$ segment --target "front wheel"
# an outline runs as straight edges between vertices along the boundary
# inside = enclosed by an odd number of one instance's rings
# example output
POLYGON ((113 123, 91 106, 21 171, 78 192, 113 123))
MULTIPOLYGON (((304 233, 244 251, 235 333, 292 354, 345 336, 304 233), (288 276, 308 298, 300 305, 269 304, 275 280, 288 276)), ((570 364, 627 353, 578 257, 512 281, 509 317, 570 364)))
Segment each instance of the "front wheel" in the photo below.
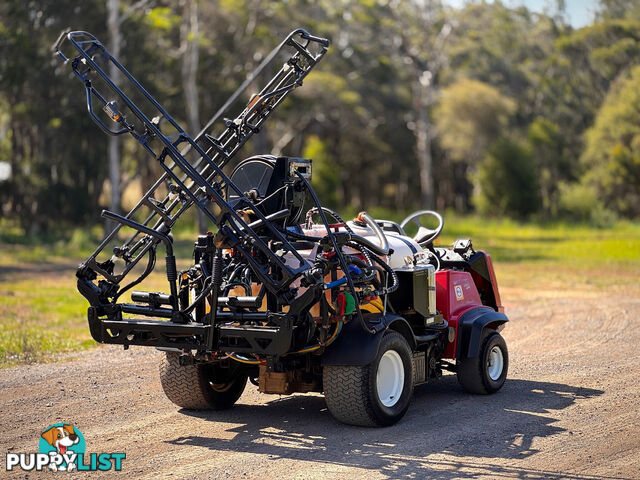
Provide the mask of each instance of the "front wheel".
POLYGON ((458 363, 457 372, 457 377, 459 382, 466 391, 477 394, 488 394, 496 392, 502 387, 506 379, 509 359, 506 343, 503 337, 495 331, 491 330, 487 330, 481 339, 481 343, 478 355, 472 358, 466 358, 458 363))
POLYGON ((323 368, 323 383, 326 402, 329 410, 336 419, 347 424, 362 426, 387 426, 396 423, 407 412, 413 390, 413 376, 412 353, 407 340, 400 334, 394 331, 387 331, 381 341, 377 356, 373 362, 364 366, 328 366, 323 368))

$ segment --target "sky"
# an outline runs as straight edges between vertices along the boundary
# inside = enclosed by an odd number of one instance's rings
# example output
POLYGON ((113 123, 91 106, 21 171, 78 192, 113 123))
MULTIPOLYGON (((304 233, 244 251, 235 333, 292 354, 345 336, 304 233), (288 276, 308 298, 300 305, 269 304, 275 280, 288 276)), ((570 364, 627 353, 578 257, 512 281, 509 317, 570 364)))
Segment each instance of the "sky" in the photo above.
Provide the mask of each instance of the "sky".
MULTIPOLYGON (((593 22, 595 10, 598 4, 598 0, 565 0, 565 14, 568 21, 574 28, 580 28, 593 22)), ((511 7, 516 7, 522 5, 533 11, 542 12, 546 9, 551 12, 555 10, 557 3, 555 0, 503 0, 503 3, 511 7)), ((466 0, 449 0, 448 3, 454 6, 462 6, 466 0)))

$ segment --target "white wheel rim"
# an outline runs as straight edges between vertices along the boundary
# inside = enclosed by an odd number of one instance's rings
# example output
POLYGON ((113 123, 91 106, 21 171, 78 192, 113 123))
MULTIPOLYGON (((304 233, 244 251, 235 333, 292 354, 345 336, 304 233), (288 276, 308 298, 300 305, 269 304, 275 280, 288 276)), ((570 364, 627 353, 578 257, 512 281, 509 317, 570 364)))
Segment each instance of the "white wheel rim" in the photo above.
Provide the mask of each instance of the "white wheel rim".
POLYGON ((490 378, 494 381, 498 380, 502 374, 504 365, 504 360, 502 351, 496 344, 490 351, 488 359, 488 374, 490 378))
POLYGON ((376 379, 377 393, 382 404, 387 407, 391 407, 399 401, 403 391, 405 376, 403 361, 399 354, 394 350, 387 350, 379 361, 376 379))

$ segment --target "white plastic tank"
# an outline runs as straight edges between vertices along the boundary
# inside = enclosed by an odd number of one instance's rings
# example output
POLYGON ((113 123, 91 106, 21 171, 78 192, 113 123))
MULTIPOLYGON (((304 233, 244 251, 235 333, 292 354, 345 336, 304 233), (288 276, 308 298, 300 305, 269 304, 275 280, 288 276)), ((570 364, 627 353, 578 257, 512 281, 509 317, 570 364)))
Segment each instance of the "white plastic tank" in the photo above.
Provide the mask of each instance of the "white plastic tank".
MULTIPOLYGON (((421 246, 410 237, 404 236, 394 232, 384 232, 386 236, 392 254, 387 257, 387 263, 393 268, 401 268, 405 266, 409 263, 413 263, 416 253, 420 258, 423 250, 421 246)), ((380 241, 374 231, 369 226, 361 226, 351 221, 347 222, 353 233, 366 238, 375 245, 380 245, 380 241)), ((323 237, 327 234, 326 229, 323 224, 314 224, 311 229, 304 229, 304 234, 310 236, 319 237, 323 237)), ((346 231, 345 227, 340 227, 332 231, 346 231)))

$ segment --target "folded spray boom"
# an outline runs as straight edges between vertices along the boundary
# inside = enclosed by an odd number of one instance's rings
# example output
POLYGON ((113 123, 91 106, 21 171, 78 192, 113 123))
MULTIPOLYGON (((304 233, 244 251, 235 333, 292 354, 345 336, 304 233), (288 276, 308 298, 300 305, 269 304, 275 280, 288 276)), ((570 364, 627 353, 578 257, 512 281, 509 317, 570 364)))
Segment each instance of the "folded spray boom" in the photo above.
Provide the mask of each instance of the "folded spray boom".
MULTIPOLYGON (((271 292, 277 292, 295 276, 309 267, 290 243, 265 217, 257 208, 252 210, 274 239, 282 243, 282 249, 296 258, 298 265, 288 265, 272 251, 263 239, 237 212, 243 207, 252 208, 254 204, 228 178, 222 169, 282 102, 302 81, 326 53, 329 42, 299 29, 289 34, 264 60, 229 99, 199 134, 192 138, 134 77, 113 57, 99 40, 89 33, 80 31, 64 32, 53 47, 56 53, 64 63, 70 63, 74 74, 85 84, 87 112, 103 131, 111 135, 130 135, 141 144, 151 157, 159 162, 165 172, 123 218, 107 211, 102 214, 118 223, 96 250, 78 269, 78 278, 92 281, 99 275, 106 280, 102 287, 85 286, 83 293, 90 292, 92 305, 99 296, 102 302, 119 294, 116 287, 144 256, 168 235, 173 225, 184 212, 194 205, 210 220, 236 249, 245 254, 263 283, 271 292), (223 118, 224 128, 218 135, 214 132, 217 121, 249 87, 263 70, 283 55, 285 59, 280 68, 259 92, 251 96, 250 100, 233 119, 223 118), (114 257, 102 262, 97 260, 99 254, 116 239, 122 226, 130 227, 135 232, 114 248, 114 257), (276 274, 266 275, 264 264, 254 261, 247 248, 246 238, 251 238, 251 247, 259 250, 276 274), (116 84, 106 72, 108 64, 113 64, 124 79, 123 85, 116 84), (239 200, 232 208, 226 200, 227 192, 233 192, 239 200), (164 133, 161 124, 166 124, 172 133, 164 133), (123 262, 118 271, 116 263, 119 258, 123 262), (169 192, 158 198, 165 187, 169 192)), ((172 255, 167 255, 169 273, 176 269, 170 265, 172 255)), ((176 284, 171 272, 169 282, 176 284)))

